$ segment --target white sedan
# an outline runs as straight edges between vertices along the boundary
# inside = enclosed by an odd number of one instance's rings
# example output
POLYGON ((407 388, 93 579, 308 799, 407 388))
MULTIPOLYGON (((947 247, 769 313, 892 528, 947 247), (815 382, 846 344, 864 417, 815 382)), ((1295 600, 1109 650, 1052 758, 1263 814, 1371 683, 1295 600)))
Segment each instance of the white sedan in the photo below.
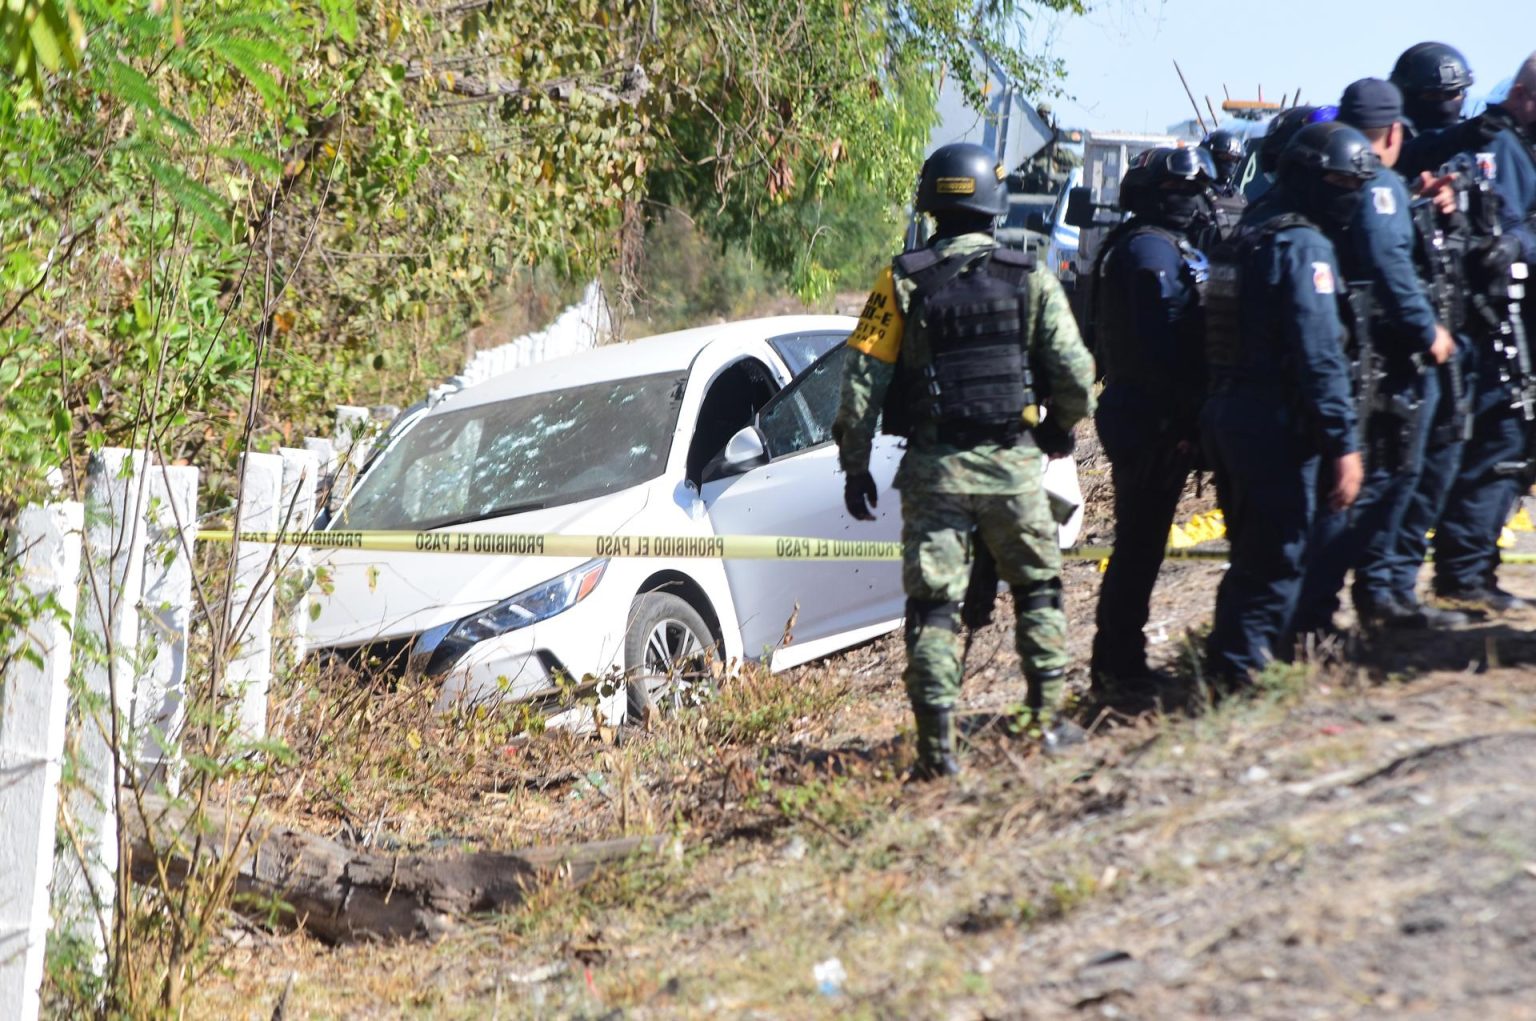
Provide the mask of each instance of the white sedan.
MULTIPOLYGON (((393 434, 326 527, 336 529, 705 537, 750 534, 890 541, 899 538, 899 501, 890 484, 902 451, 891 437, 877 439, 871 468, 882 496, 875 522, 856 522, 845 512, 830 425, 837 406, 844 339, 856 321, 842 316, 786 316, 711 326, 623 344, 534 365, 451 395, 393 434)), ((595 692, 602 720, 612 723, 643 713, 657 700, 675 701, 715 661, 762 660, 777 671, 855 644, 899 627, 904 603, 897 562, 631 558, 589 559, 334 549, 317 552, 319 617, 310 626, 311 647, 387 660, 444 677, 440 705, 505 697, 551 709, 570 706, 572 693, 595 692)), ((1051 471, 1058 491, 1076 492, 1076 470, 1065 460, 1051 471)), ((558 723, 590 722, 579 708, 558 723)))

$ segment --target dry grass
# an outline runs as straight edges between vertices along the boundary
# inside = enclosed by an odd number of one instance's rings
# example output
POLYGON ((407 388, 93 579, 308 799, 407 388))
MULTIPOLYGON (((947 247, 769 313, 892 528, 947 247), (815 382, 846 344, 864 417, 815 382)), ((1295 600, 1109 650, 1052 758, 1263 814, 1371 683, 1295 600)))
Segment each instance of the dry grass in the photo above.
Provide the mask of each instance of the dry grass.
MULTIPOLYGON (((1109 950, 1130 955, 1142 1004, 1171 1004, 1158 934, 1174 930, 1197 992, 1219 1006, 1232 957, 1264 983, 1299 983, 1274 1002, 1301 1007, 1360 992, 1341 977, 1299 981, 1342 947, 1369 945, 1395 910, 1446 885, 1444 875, 1385 871, 1363 887, 1358 874, 1335 867, 1405 818, 1401 806, 1345 797, 1356 780, 1408 748, 1489 723, 1469 714, 1482 696, 1478 682, 1442 680, 1436 709, 1427 710, 1412 686, 1360 688, 1352 678, 1299 671, 1274 680, 1271 698, 1103 735, 1085 754, 1054 761, 1000 735, 980 736, 968 752, 969 779, 950 789, 904 789, 895 778, 908 754, 898 719, 880 719, 890 683, 858 677, 858 656, 840 666, 745 679, 714 702, 615 746, 553 734, 521 740, 516 765, 477 751, 468 769, 473 741, 434 730, 410 781, 356 783, 352 799, 419 838, 450 821, 470 843, 508 847, 507 833, 566 839, 640 831, 673 835, 667 850, 612 871, 582 890, 549 889, 510 917, 475 920, 439 944, 325 949, 300 936, 264 936, 237 952, 224 984, 206 991, 202 1016, 222 1017, 241 1005, 272 1004, 294 971, 289 1017, 932 1017, 1049 1016, 1094 996, 1100 969, 1130 968, 1123 960, 1085 967, 1109 950), (837 957, 849 976, 840 995, 823 995, 812 977, 818 963, 837 957), (1307 966, 1257 964, 1266 947, 1307 966), (429 776, 434 804, 413 806, 429 776)), ((1518 856, 1519 826, 1493 840, 1440 837, 1449 854, 1518 856)), ((1517 729, 1536 705, 1536 682, 1512 672, 1501 679, 1502 695, 1519 709, 1498 727, 1517 729)), ((424 724, 400 713, 375 717, 371 740, 390 745, 390 731, 424 724)), ((1276 1007, 1257 1016, 1301 1016, 1276 1007)))
MULTIPOLYGON (((984 726, 968 744, 963 784, 910 790, 899 783, 911 747, 895 637, 786 675, 751 674, 726 685, 715 700, 614 742, 526 732, 523 718, 434 719, 424 694, 403 689, 347 699, 342 677, 315 679, 311 699, 336 707, 327 718, 302 710, 303 784, 285 809, 314 830, 364 833, 406 848, 496 847, 641 833, 665 835, 664 851, 635 859, 579 890, 549 888, 507 917, 473 919, 438 944, 325 948, 300 935, 246 934, 193 1017, 267 1016, 291 977, 287 1017, 949 1018, 1090 1016, 1330 1017, 1391 1015, 1520 1017, 1536 999, 1536 959, 1536 799, 1527 782, 1536 678, 1510 667, 1477 674, 1432 669, 1431 662, 1473 661, 1495 637, 1507 664, 1536 650, 1493 623, 1435 651, 1405 643, 1369 673, 1308 664, 1272 671, 1260 696, 1189 719, 1161 719, 1101 732, 1083 751, 1056 760, 984 726), (817 989, 816 967, 836 957, 848 978, 831 996, 817 989)), ((966 701, 980 720, 1018 698, 1009 634, 983 634, 966 701)), ((1158 600, 1205 600, 1218 572, 1186 570, 1158 600)))

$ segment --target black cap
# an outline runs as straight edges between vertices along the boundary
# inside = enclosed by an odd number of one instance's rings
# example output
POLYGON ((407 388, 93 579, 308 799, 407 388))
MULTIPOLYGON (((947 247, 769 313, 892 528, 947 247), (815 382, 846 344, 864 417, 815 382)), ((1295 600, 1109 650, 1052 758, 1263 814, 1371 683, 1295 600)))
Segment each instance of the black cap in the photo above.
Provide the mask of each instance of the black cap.
POLYGON ((1403 99, 1399 88, 1390 82, 1367 77, 1351 84, 1345 90, 1339 102, 1338 119, 1358 129, 1374 129, 1388 127, 1403 119, 1403 99))

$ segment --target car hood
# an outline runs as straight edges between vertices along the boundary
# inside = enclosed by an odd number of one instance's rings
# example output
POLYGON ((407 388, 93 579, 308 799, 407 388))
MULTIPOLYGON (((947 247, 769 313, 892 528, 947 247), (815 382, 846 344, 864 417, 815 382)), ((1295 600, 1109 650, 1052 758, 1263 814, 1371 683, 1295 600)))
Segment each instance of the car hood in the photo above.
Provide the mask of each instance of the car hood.
MULTIPOLYGON (((343 647, 408 636, 460 618, 556 576, 584 561, 580 558, 400 552, 337 549, 316 551, 317 580, 310 593, 320 612, 309 624, 307 639, 311 647, 343 647)), ((640 487, 578 503, 432 530, 439 533, 474 532, 559 534, 610 534, 619 530, 645 507, 649 487, 640 487)))

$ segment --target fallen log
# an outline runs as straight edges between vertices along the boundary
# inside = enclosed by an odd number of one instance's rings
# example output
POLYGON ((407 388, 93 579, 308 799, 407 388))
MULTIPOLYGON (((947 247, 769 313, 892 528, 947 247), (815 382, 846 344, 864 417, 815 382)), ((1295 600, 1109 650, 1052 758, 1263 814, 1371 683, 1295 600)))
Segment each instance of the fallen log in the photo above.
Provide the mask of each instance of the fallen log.
POLYGON ((297 927, 334 944, 370 939, 439 937, 468 915, 509 909, 521 903, 531 890, 553 883, 578 885, 590 879, 601 865, 660 848, 661 838, 633 838, 441 857, 379 853, 349 847, 331 839, 257 819, 244 828, 242 815, 206 808, 196 828, 187 809, 159 797, 144 796, 142 816, 124 794, 133 879, 147 885, 167 884, 178 886, 195 866, 237 865, 233 909, 262 921, 297 927))

